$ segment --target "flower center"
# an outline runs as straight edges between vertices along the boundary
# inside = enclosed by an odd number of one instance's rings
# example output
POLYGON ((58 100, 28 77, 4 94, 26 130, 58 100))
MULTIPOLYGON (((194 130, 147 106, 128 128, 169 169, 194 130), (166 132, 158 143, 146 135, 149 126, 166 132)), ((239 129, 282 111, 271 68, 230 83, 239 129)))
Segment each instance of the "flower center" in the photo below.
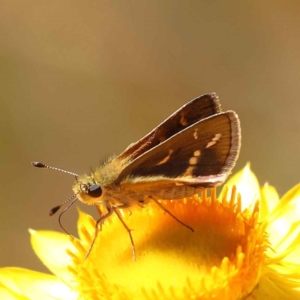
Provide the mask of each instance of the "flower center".
POLYGON ((132 261, 130 240, 117 217, 113 217, 105 223, 88 258, 84 258, 93 237, 94 231, 86 219, 80 229, 81 240, 73 240, 79 252, 70 254, 73 258, 73 265, 69 268, 78 278, 78 288, 85 299, 110 299, 110 295, 114 295, 115 299, 125 299, 125 295, 132 299, 142 299, 153 298, 154 294, 160 299, 161 292, 165 295, 165 299, 174 299, 174 296, 183 299, 194 297, 198 299, 241 299, 251 291, 257 283, 265 258, 265 250, 267 246, 267 242, 264 232, 265 225, 257 223, 259 208, 257 203, 252 209, 241 211, 241 198, 232 190, 231 197, 227 199, 226 194, 220 201, 216 197, 216 192, 213 188, 209 198, 204 190, 201 195, 185 199, 173 201, 163 201, 162 205, 181 221, 194 229, 194 233, 177 222, 153 203, 142 209, 123 210, 123 218, 128 227, 133 229, 132 234, 134 239, 137 257, 137 261, 132 261))

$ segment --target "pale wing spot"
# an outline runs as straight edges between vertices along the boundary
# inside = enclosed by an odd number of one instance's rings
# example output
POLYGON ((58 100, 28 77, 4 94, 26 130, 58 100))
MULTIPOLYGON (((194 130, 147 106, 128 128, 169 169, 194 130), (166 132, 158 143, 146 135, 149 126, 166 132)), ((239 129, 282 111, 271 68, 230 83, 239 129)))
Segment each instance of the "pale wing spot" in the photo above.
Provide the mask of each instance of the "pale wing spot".
POLYGON ((217 134, 213 137, 213 138, 206 146, 206 148, 208 148, 216 144, 220 139, 222 135, 219 133, 217 134))
POLYGON ((193 155, 196 157, 202 156, 201 155, 201 151, 199 150, 195 150, 197 151, 194 151, 193 155))
POLYGON ((198 129, 196 128, 193 134, 194 138, 194 139, 198 139, 198 129))
POLYGON ((183 186, 184 184, 183 183, 175 182, 175 185, 178 186, 183 186))
POLYGON ((198 162, 198 158, 196 157, 191 157, 189 160, 189 164, 192 165, 196 165, 198 162))
POLYGON ((219 133, 218 134, 217 133, 213 139, 213 141, 217 142, 218 141, 219 141, 222 135, 219 133))
POLYGON ((170 159, 171 155, 172 154, 174 150, 170 149, 168 155, 155 165, 160 165, 165 163, 170 159))
POLYGON ((180 120, 180 124, 183 126, 189 125, 188 124, 188 123, 184 115, 182 115, 180 120))
POLYGON ((182 175, 183 177, 187 177, 193 175, 193 173, 192 173, 195 167, 191 166, 190 165, 182 175))
POLYGON ((209 142, 206 146, 206 148, 208 148, 216 144, 216 142, 214 141, 209 142))

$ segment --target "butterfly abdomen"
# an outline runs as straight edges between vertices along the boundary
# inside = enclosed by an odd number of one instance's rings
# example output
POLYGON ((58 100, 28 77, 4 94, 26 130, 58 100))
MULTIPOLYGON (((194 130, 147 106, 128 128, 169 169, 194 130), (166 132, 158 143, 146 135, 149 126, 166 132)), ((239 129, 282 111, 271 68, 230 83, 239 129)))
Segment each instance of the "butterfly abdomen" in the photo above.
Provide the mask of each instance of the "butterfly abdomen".
POLYGON ((153 196, 155 196, 162 200, 175 200, 184 198, 191 197, 196 194, 199 194, 203 188, 199 187, 196 187, 183 185, 181 186, 177 186, 173 188, 157 191, 153 192, 153 196))

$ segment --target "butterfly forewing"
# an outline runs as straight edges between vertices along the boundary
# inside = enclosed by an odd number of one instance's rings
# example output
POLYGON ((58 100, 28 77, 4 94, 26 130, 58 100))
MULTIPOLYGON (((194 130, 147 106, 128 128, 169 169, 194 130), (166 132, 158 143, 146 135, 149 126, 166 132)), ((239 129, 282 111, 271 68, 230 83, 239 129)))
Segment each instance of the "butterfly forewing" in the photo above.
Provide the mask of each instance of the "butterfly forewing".
POLYGON ((221 112, 221 106, 218 98, 215 93, 203 95, 192 100, 183 106, 148 134, 137 142, 129 146, 124 152, 120 154, 118 158, 124 160, 129 161, 135 159, 147 151, 167 140, 171 137, 200 120, 216 114, 221 112))
POLYGON ((152 191, 154 186, 157 188, 159 182, 162 188, 174 188, 174 185, 187 185, 202 187, 207 187, 217 185, 223 183, 233 167, 238 156, 240 145, 240 131, 239 122, 236 114, 231 111, 214 115, 198 122, 181 131, 145 153, 130 163, 119 175, 118 180, 127 189, 148 189, 152 191))

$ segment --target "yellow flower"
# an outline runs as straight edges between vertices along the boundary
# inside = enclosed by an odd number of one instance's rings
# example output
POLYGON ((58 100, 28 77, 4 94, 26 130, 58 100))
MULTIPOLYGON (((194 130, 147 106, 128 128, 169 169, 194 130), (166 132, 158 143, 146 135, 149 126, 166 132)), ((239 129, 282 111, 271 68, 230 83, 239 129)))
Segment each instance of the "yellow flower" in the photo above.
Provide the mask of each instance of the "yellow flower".
POLYGON ((146 299, 220 299, 224 300, 247 299, 300 299, 300 184, 291 189, 280 200, 275 189, 267 184, 260 189, 256 178, 248 165, 230 179, 218 199, 214 188, 208 196, 205 191, 200 196, 174 201, 162 201, 163 205, 183 222, 193 228, 194 232, 190 231, 161 210, 155 203, 149 203, 146 208, 127 209, 122 211, 123 218, 129 228, 133 228, 132 234, 134 238, 137 260, 132 260, 132 251, 129 237, 121 223, 115 215, 105 221, 89 256, 85 258, 94 235, 95 221, 87 214, 80 212, 78 223, 79 239, 72 239, 61 233, 30 230, 33 248, 39 257, 54 275, 49 275, 18 268, 0 268, 0 299, 146 299))

